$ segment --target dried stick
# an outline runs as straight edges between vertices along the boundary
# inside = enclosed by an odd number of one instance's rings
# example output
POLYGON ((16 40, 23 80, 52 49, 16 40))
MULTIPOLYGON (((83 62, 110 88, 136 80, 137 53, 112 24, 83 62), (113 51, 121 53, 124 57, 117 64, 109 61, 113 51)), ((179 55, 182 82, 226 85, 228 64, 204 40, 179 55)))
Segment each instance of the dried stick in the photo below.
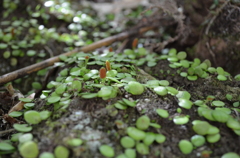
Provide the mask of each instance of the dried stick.
MULTIPOLYGON (((156 27, 157 26, 147 26, 149 27, 144 27, 130 31, 121 33, 110 37, 106 38, 94 43, 87 46, 85 46, 81 48, 77 48, 69 52, 62 54, 61 55, 71 56, 69 55, 71 55, 81 51, 86 52, 92 51, 103 46, 106 46, 111 44, 114 42, 122 40, 134 35, 139 34, 141 34, 156 27)), ((59 57, 60 55, 59 55, 54 57, 53 57, 43 61, 26 67, 9 73, 2 76, 0 76, 0 85, 2 85, 13 80, 20 78, 24 76, 40 70, 50 66, 54 64, 55 62, 59 62, 60 61, 59 57)))

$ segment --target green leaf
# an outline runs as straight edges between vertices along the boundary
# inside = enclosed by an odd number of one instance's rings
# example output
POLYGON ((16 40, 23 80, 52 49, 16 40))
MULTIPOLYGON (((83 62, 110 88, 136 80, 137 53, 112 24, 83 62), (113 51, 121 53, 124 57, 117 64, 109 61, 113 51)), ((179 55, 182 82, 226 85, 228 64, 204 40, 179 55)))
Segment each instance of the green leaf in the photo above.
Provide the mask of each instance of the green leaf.
POLYGON ((22 157, 23 156, 25 158, 36 158, 38 155, 39 151, 37 143, 36 143, 32 141, 27 141, 29 142, 26 142, 19 147, 19 151, 22 157))
POLYGON ((160 143, 164 143, 166 139, 166 137, 164 135, 160 134, 155 134, 155 138, 156 142, 160 143))
POLYGON ((32 130, 32 127, 30 126, 27 125, 29 124, 15 124, 13 125, 14 129, 15 129, 20 132, 28 132, 32 130))
POLYGON ((197 134, 202 135, 206 135, 207 134, 210 127, 210 124, 204 121, 193 121, 193 129, 197 134))
POLYGON ((41 84, 38 82, 34 82, 33 81, 32 86, 34 89, 38 89, 38 90, 42 88, 42 84, 41 84))
POLYGON ((107 145, 101 145, 99 148, 100 152, 103 156, 110 157, 114 157, 115 153, 112 147, 111 147, 107 145))
POLYGON ((41 120, 45 120, 51 116, 52 112, 46 110, 44 111, 39 112, 41 120))
POLYGON ((68 145, 73 146, 73 147, 80 146, 83 142, 83 140, 78 138, 75 138, 71 139, 67 141, 68 145))
POLYGON ((178 144, 179 149, 180 149, 183 154, 190 154, 192 152, 193 148, 193 146, 191 142, 187 140, 181 140, 178 144))
POLYGON ((23 113, 19 111, 14 111, 10 113, 9 116, 14 117, 18 117, 22 115, 23 113))
POLYGON ((128 136, 123 136, 125 137, 122 137, 120 141, 121 145, 125 148, 131 148, 135 146, 135 140, 132 138, 128 136))
POLYGON ((32 110, 25 112, 24 115, 24 119, 25 119, 27 123, 32 124, 37 124, 41 122, 41 120, 40 113, 36 111, 32 110))
POLYGON ((48 103, 54 103, 58 102, 61 98, 60 96, 50 96, 47 100, 48 103))
POLYGON ((144 115, 144 116, 139 117, 136 122, 136 127, 141 130, 145 130, 148 129, 148 128, 150 124, 150 118, 148 116, 144 115))
POLYGON ((162 117, 165 118, 167 118, 169 115, 168 111, 163 109, 156 109, 157 114, 162 117))
POLYGON ((29 57, 36 55, 36 51, 34 50, 28 50, 27 52, 27 56, 31 56, 29 57))
POLYGON ((138 143, 136 146, 136 150, 137 150, 139 154, 144 155, 150 154, 149 153, 149 147, 143 143, 138 143))
POLYGON ((144 91, 144 86, 140 83, 135 81, 132 81, 128 82, 128 90, 131 94, 136 95, 141 95, 144 91))
POLYGON ((0 43, 0 49, 4 49, 8 47, 8 45, 4 43, 0 43))
POLYGON ((187 116, 176 116, 173 118, 173 122, 178 125, 182 125, 188 123, 189 119, 187 116))
POLYGON ((225 103, 221 101, 213 101, 212 104, 214 106, 221 106, 221 107, 225 105, 225 103))
POLYGON ((179 98, 179 103, 177 104, 181 107, 182 107, 186 109, 190 109, 191 108, 193 104, 190 100, 182 98, 179 98))
POLYGON ((146 135, 145 132, 134 127, 128 127, 127 130, 128 135, 132 138, 137 141, 139 140, 143 140, 144 139, 146 135))
POLYGON ((68 158, 69 156, 69 151, 66 147, 59 145, 54 149, 54 154, 56 158, 68 158))
POLYGON ((5 51, 3 54, 3 56, 6 60, 7 59, 11 56, 11 52, 9 51, 5 51))
POLYGON ((85 99, 89 99, 94 98, 98 96, 98 93, 81 93, 81 97, 85 99))
POLYGON ((206 138, 200 135, 195 135, 191 137, 191 141, 194 146, 199 147, 205 144, 206 140, 204 139, 206 138))
POLYGON ((3 142, 0 142, 0 150, 8 151, 9 150, 13 150, 16 148, 11 145, 11 144, 3 142))
POLYGON ((27 103, 28 102, 30 102, 34 99, 28 98, 19 98, 19 100, 27 103))

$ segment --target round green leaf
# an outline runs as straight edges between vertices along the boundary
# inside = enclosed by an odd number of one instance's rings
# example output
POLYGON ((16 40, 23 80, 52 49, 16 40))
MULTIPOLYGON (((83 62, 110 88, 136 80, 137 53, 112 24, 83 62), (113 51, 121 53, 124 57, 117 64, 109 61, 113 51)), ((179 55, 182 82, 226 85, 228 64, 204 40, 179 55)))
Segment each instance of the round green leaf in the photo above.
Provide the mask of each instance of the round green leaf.
POLYGON ((215 143, 220 140, 221 137, 219 133, 217 134, 211 135, 207 135, 207 137, 206 138, 209 143, 215 143))
POLYGON ((198 77, 196 76, 187 76, 187 79, 191 81, 194 81, 198 79, 198 77))
POLYGON ((122 137, 120 141, 121 145, 125 148, 131 148, 135 146, 135 142, 134 139, 128 136, 123 136, 125 137, 122 137))
POLYGON ((173 120, 174 123, 178 125, 182 125, 188 123, 189 119, 187 116, 175 116, 173 120))
POLYGON ((30 109, 34 107, 35 103, 25 103, 24 106, 26 109, 30 109))
POLYGON ((15 124, 13 125, 14 129, 15 129, 20 132, 28 132, 32 130, 32 127, 30 126, 27 125, 29 124, 15 124))
POLYGON ((182 107, 186 109, 190 109, 191 108, 193 104, 190 100, 181 98, 179 98, 179 103, 177 104, 181 107, 182 107))
POLYGON ((27 133, 25 134, 24 134, 20 136, 19 137, 19 141, 20 143, 24 143, 32 140, 33 139, 33 135, 31 133, 27 133))
POLYGON ((51 113, 52 112, 46 110, 44 111, 39 112, 41 119, 41 120, 45 120, 50 117, 51 113))
POLYGON ((206 138, 200 135, 195 135, 191 137, 191 141, 194 146, 199 147, 203 145, 204 145, 206 140, 204 139, 206 138))
POLYGON ((165 142, 166 138, 164 135, 160 134, 155 134, 155 138, 156 142, 161 143, 165 142))
POLYGON ((219 133, 219 129, 217 127, 210 125, 210 127, 207 133, 207 134, 211 134, 210 135, 219 133))
POLYGON ((5 51, 3 54, 3 56, 6 60, 7 59, 11 56, 11 52, 9 51, 5 51))
POLYGON ((144 86, 138 82, 134 81, 130 81, 128 84, 128 89, 131 94, 136 95, 141 95, 144 91, 144 86))
POLYGON ((187 57, 187 53, 182 51, 178 53, 177 56, 178 59, 181 60, 185 59, 187 57))
POLYGON ((36 53, 36 51, 34 50, 28 50, 27 52, 27 56, 31 56, 30 57, 35 55, 36 53))
POLYGON ((113 148, 107 145, 101 145, 99 149, 101 154, 104 156, 109 157, 114 157, 115 154, 113 148))
POLYGON ((150 120, 148 116, 144 115, 145 116, 141 116, 141 117, 137 119, 136 123, 136 127, 141 130, 145 130, 148 129, 150 122, 150 120))
POLYGON ((212 113, 213 118, 217 121, 223 123, 227 122, 228 118, 229 120, 229 115, 224 112, 220 110, 213 110, 212 113))
POLYGON ((193 129, 196 133, 200 135, 204 135, 207 134, 210 127, 209 123, 208 123, 204 121, 200 121, 198 122, 192 122, 194 123, 193 128, 193 129))
POLYGON ((67 141, 68 145, 73 146, 74 147, 79 146, 84 142, 80 139, 78 138, 75 138, 71 139, 67 141))
POLYGON ((155 133, 149 132, 148 133, 147 131, 146 136, 143 141, 145 145, 149 146, 150 145, 154 142, 155 138, 155 133))
POLYGON ((162 117, 165 118, 167 118, 169 115, 168 111, 163 109, 156 109, 157 114, 162 117))
POLYGON ((165 96, 168 92, 168 91, 165 87, 161 86, 157 86, 159 87, 155 87, 154 90, 158 95, 165 96))
POLYGON ((227 122, 226 125, 230 128, 237 130, 240 130, 240 122, 237 120, 231 117, 230 117, 227 122))
POLYGON ((192 152, 193 148, 193 146, 191 142, 187 140, 181 140, 178 144, 179 149, 180 149, 183 154, 190 154, 192 152))
POLYGON ((139 140, 143 140, 145 138, 146 134, 145 132, 138 129, 134 127, 128 127, 127 129, 127 133, 132 139, 133 137, 133 139, 138 141, 139 140))
POLYGON ((40 154, 39 158, 54 158, 54 154, 49 152, 44 152, 40 154))
POLYGON ((237 153, 231 152, 227 152, 229 153, 225 153, 224 156, 223 154, 221 158, 240 158, 240 157, 237 153))
POLYGON ((55 103, 59 101, 61 98, 60 96, 50 96, 47 100, 47 102, 51 104, 51 103, 55 103))
POLYGON ((125 152, 124 152, 127 157, 128 158, 136 158, 136 151, 133 149, 125 149, 125 152))
POLYGON ((138 153, 142 155, 146 155, 149 154, 149 147, 143 143, 139 143, 136 145, 136 149, 138 153))
POLYGON ((35 142, 31 141, 27 141, 29 142, 26 142, 22 145, 21 145, 19 149, 21 156, 23 156, 25 158, 37 158, 39 151, 38 146, 35 142))
POLYGON ((219 75, 218 74, 217 79, 221 81, 226 81, 227 79, 227 77, 223 75, 219 75))
POLYGON ((33 82, 32 85, 33 88, 36 89, 41 89, 42 87, 42 85, 38 82, 33 82))
POLYGON ((40 113, 36 111, 32 110, 25 112, 24 115, 24 119, 25 119, 27 123, 32 124, 37 124, 41 122, 41 120, 40 113))
POLYGON ((54 154, 56 158, 68 158, 69 156, 69 151, 66 147, 59 145, 54 149, 54 154))
POLYGON ((213 101, 212 104, 214 106, 224 106, 226 104, 224 102, 220 101, 213 101))

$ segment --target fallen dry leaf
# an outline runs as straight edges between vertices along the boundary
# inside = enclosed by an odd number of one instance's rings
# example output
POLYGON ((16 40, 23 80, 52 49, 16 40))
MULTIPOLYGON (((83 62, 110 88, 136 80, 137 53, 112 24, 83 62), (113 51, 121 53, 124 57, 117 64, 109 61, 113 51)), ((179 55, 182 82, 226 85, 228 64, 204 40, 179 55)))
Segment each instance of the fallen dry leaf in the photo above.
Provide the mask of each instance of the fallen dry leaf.
MULTIPOLYGON (((8 114, 14 111, 19 111, 23 109, 24 105, 26 102, 21 101, 19 102, 15 105, 9 110, 8 114)), ((35 95, 35 93, 30 94, 27 98, 29 98, 34 99, 35 95)))

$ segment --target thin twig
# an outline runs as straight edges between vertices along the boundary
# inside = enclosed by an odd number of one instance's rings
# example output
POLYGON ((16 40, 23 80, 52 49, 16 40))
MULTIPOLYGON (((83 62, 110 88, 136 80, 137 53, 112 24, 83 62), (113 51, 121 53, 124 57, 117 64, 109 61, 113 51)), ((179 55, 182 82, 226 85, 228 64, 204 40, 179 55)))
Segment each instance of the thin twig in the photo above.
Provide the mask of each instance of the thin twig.
POLYGON ((9 130, 2 131, 0 132, 0 136, 4 136, 2 135, 6 134, 16 131, 15 129, 7 129, 9 130))
POLYGON ((216 65, 217 62, 216 61, 215 55, 211 48, 210 47, 209 41, 207 41, 206 44, 207 48, 211 55, 213 59, 214 64, 216 65))

